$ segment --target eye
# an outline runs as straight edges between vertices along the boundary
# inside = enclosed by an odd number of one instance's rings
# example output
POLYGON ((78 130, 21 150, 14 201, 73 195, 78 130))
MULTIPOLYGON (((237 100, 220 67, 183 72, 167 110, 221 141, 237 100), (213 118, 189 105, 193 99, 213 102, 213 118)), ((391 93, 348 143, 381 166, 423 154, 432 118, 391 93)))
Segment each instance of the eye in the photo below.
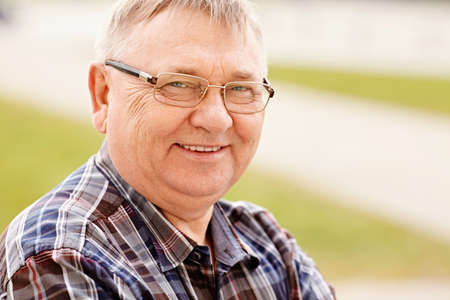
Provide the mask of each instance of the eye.
POLYGON ((173 81, 175 82, 170 82, 169 85, 173 87, 181 88, 185 88, 188 87, 185 83, 178 81, 173 81))
POLYGON ((234 91, 238 91, 238 92, 242 91, 246 91, 247 89, 246 87, 242 86, 233 86, 232 89, 234 91))

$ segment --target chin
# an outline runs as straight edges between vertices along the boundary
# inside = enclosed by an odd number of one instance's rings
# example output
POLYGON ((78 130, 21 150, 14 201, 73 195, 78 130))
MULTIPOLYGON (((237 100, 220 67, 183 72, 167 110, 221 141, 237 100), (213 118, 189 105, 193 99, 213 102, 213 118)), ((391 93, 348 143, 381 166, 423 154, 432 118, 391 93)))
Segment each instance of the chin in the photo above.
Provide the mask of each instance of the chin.
POLYGON ((221 180, 211 180, 211 177, 204 180, 190 180, 179 182, 172 187, 177 190, 177 191, 187 196, 195 198, 215 198, 214 201, 219 200, 228 190, 231 186, 229 181, 224 181, 222 177, 221 180))
POLYGON ((201 198, 208 197, 213 197, 218 198, 215 200, 218 200, 226 193, 228 189, 228 184, 226 188, 222 185, 217 186, 213 185, 206 186, 202 185, 195 184, 193 185, 185 186, 180 189, 179 191, 186 195, 193 197, 197 197, 201 198))
POLYGON ((170 190, 175 191, 178 193, 191 197, 216 197, 218 199, 226 193, 232 184, 236 174, 231 167, 212 170, 207 168, 201 169, 203 168, 179 168, 178 170, 166 169, 160 178, 170 190))

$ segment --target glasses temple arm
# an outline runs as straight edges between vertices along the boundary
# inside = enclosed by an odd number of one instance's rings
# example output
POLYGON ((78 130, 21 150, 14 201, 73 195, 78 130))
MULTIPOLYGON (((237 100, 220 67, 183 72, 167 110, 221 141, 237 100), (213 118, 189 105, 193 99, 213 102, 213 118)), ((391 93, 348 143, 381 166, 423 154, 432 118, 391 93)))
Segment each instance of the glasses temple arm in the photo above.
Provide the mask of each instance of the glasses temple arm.
POLYGON ((145 72, 139 70, 133 67, 114 60, 106 60, 104 65, 110 66, 120 71, 128 74, 142 79, 152 84, 156 84, 156 77, 153 77, 145 72))
POLYGON ((273 98, 274 94, 275 94, 275 90, 272 88, 271 83, 267 80, 269 79, 263 78, 263 83, 266 85, 264 85, 267 90, 268 91, 270 96, 269 97, 269 98, 273 98))

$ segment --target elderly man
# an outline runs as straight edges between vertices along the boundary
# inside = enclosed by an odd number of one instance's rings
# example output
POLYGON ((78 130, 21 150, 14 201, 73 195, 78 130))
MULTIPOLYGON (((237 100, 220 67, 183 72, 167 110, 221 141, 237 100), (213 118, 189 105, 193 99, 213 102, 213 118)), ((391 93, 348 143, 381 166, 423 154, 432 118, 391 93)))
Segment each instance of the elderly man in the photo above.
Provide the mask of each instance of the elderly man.
POLYGON ((260 137, 265 108, 274 91, 266 79, 266 65, 260 29, 250 13, 245 0, 124 0, 117 3, 110 24, 97 45, 100 61, 90 66, 89 80, 95 128, 107 137, 98 153, 54 189, 20 214, 2 235, 0 250, 1 264, 0 279, 3 298, 14 299, 333 299, 331 290, 311 261, 298 247, 294 239, 279 227, 268 211, 248 203, 231 203, 220 199, 239 178, 253 157, 260 137))

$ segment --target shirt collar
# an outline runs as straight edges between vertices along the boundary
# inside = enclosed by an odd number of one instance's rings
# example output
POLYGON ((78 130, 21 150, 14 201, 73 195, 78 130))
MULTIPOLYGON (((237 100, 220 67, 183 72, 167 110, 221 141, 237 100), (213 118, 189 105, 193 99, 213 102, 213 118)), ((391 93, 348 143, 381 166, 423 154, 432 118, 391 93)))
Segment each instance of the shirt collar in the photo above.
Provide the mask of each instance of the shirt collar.
MULTIPOLYGON (((195 247, 195 243, 193 243, 169 222, 162 214, 157 207, 131 187, 120 175, 110 159, 106 138, 100 149, 95 157, 95 163, 100 170, 116 188, 123 198, 127 200, 130 204, 140 216, 150 231, 157 262, 162 272, 174 269, 186 259, 195 247)), ((225 270, 229 269, 237 263, 243 260, 247 260, 253 263, 250 265, 257 265, 259 260, 252 250, 242 242, 234 231, 229 221, 220 206, 220 200, 214 207, 212 218, 210 224, 211 235, 213 239, 215 257, 225 270)))
POLYGON ((248 262, 248 267, 255 267, 259 264, 259 260, 257 256, 237 235, 230 222, 226 216, 221 206, 220 201, 215 204, 213 215, 210 223, 211 229, 211 235, 213 236, 214 244, 214 252, 218 262, 224 265, 224 272, 239 262, 244 261, 248 262))

